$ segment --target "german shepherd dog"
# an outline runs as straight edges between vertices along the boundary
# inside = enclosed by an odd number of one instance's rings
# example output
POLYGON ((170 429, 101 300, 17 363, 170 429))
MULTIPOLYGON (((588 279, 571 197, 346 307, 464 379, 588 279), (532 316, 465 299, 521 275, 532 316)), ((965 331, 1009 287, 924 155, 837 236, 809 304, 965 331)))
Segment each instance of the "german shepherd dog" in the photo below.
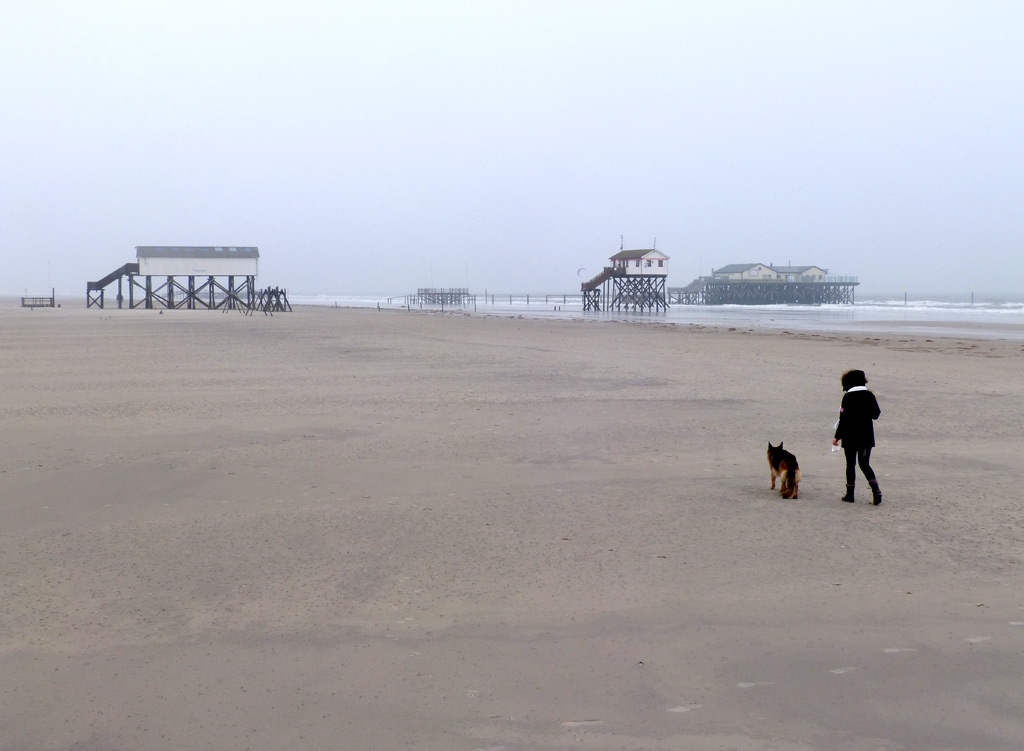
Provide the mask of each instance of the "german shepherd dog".
POLYGON ((767 457, 771 475, 771 488, 775 490, 777 477, 780 482, 780 493, 783 498, 798 499, 798 487, 801 477, 801 472, 795 455, 785 450, 782 441, 776 448, 768 442, 767 457))

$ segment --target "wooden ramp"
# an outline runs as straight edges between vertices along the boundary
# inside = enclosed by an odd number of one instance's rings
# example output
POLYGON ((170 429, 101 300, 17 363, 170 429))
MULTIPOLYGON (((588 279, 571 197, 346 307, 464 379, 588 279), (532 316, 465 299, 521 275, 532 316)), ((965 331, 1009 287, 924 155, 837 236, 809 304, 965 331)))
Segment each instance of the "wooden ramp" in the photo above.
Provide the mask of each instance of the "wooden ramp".
POLYGON ((122 266, 101 279, 97 281, 87 282, 87 308, 95 305, 101 308, 104 308, 104 292, 105 288, 116 280, 118 283, 118 296, 119 308, 122 299, 121 288, 121 280, 124 276, 139 273, 139 265, 136 261, 135 263, 127 263, 122 266))
POLYGON ((588 281, 581 284, 581 291, 584 292, 592 291, 599 288, 603 284, 610 279, 622 274, 612 267, 604 267, 600 273, 588 281))

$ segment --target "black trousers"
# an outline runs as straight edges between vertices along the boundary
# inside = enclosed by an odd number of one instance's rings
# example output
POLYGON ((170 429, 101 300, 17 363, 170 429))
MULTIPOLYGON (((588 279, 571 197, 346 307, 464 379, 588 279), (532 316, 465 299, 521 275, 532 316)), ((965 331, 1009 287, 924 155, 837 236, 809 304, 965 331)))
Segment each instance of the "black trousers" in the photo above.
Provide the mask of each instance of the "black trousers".
POLYGON ((871 451, 871 447, 859 448, 849 447, 843 446, 846 459, 846 481, 847 485, 854 485, 856 477, 856 468, 859 464, 861 470, 866 478, 870 482, 875 480, 875 474, 869 464, 871 451))

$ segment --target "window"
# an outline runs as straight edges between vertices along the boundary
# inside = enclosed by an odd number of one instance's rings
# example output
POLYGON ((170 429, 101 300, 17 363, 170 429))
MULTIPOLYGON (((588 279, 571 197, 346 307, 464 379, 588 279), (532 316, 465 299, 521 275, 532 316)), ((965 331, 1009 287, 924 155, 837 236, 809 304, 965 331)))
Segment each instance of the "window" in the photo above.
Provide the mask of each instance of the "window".
POLYGON ((664 263, 664 261, 660 259, 658 261, 658 267, 663 267, 664 263))
POLYGON ((637 259, 635 263, 636 267, 640 267, 641 266, 641 262, 640 259, 637 259))
POLYGON ((652 261, 649 259, 648 258, 645 262, 645 267, 651 267, 652 265, 652 261))

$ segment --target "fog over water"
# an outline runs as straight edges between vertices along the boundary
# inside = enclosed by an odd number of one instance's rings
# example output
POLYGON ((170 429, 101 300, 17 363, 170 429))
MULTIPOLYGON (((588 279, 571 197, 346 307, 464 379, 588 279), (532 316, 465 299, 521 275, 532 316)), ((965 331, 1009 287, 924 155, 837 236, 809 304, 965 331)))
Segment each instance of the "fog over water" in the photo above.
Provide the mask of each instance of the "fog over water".
POLYGON ((669 287, 730 263, 816 265, 899 299, 1024 293, 1024 65, 1024 4, 1017 2, 600 2, 281 2, 96 0, 95 2, 0 3, 0 145, 0 294, 85 294, 85 284, 134 259, 135 245, 252 245, 261 248, 259 284, 284 286, 295 294, 400 296, 428 286, 516 292, 575 292, 620 249, 655 247, 670 256, 669 287))

